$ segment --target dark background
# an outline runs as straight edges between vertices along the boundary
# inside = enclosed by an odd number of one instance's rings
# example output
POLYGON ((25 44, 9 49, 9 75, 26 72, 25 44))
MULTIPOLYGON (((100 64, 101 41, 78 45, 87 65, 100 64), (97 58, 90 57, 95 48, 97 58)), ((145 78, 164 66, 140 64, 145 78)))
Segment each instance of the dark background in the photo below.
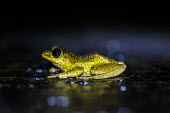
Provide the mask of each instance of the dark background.
POLYGON ((32 3, 24 3, 24 8, 13 8, 9 6, 0 9, 0 48, 1 54, 0 59, 1 65, 1 69, 11 68, 15 68, 19 65, 42 63, 45 59, 41 58, 41 54, 45 49, 49 49, 52 45, 57 45, 64 49, 64 50, 81 54, 87 54, 96 51, 117 60, 123 61, 131 67, 150 68, 156 67, 169 69, 170 58, 170 16, 169 18, 170 10, 168 4, 158 1, 150 1, 152 0, 144 2, 126 1, 116 1, 112 2, 98 1, 94 3, 82 1, 81 3, 75 2, 76 3, 65 1, 49 5, 44 2, 41 4, 37 3, 32 6, 32 3))

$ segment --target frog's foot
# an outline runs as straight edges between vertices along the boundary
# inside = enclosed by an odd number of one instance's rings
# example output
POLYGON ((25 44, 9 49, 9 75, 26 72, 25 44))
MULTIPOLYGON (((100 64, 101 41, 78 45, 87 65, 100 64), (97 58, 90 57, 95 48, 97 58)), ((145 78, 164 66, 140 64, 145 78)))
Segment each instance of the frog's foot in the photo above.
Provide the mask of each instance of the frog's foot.
POLYGON ((51 73, 55 73, 60 71, 60 69, 52 67, 49 69, 50 74, 51 73))
POLYGON ((73 69, 65 72, 60 73, 55 75, 49 76, 46 78, 57 78, 57 77, 61 79, 72 77, 76 77, 81 75, 84 71, 85 70, 81 67, 77 67, 73 69))
POLYGON ((85 77, 79 77, 77 78, 84 79, 88 79, 86 80, 91 79, 103 79, 117 76, 124 72, 126 68, 126 65, 124 63, 122 64, 123 63, 119 64, 119 63, 115 65, 116 64, 108 63, 110 64, 105 64, 92 67, 91 70, 92 75, 93 75, 95 76, 85 77))
POLYGON ((55 73, 60 71, 60 69, 52 67, 49 69, 49 73, 50 71, 51 75, 46 77, 49 78, 57 78, 59 75, 55 73))

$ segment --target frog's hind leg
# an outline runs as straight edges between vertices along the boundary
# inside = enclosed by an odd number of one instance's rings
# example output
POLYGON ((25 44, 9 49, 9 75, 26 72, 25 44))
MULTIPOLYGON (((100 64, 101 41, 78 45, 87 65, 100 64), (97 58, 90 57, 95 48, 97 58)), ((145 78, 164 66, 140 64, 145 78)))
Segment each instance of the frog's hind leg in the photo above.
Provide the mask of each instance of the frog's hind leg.
POLYGON ((91 74, 95 76, 85 77, 78 77, 81 79, 101 79, 113 77, 117 76, 124 72, 126 68, 126 65, 123 63, 119 63, 117 64, 113 63, 110 63, 106 64, 96 65, 91 68, 91 74))
POLYGON ((49 76, 46 78, 57 78, 57 77, 61 79, 65 78, 74 77, 80 76, 84 71, 85 70, 81 67, 77 67, 73 69, 65 72, 60 73, 55 75, 49 76))

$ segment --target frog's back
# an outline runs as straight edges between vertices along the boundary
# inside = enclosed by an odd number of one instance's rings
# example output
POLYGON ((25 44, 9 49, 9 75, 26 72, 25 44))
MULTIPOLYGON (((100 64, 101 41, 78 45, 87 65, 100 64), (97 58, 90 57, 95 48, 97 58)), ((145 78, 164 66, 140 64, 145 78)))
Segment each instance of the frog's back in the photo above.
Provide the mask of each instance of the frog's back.
POLYGON ((109 58, 98 53, 94 53, 90 56, 92 56, 92 60, 96 61, 97 59, 97 61, 110 62, 115 62, 115 60, 109 58))
POLYGON ((104 63, 115 62, 115 60, 109 58, 102 55, 98 53, 94 53, 90 54, 82 56, 78 56, 74 57, 77 59, 77 62, 103 62, 104 63))

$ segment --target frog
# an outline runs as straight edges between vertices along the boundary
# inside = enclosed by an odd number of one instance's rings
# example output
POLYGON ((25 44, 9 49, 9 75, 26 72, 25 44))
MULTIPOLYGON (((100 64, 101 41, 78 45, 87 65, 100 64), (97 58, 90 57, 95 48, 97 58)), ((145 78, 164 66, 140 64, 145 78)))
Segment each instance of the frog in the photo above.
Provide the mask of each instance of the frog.
POLYGON ((85 55, 79 55, 74 53, 68 52, 64 50, 57 46, 53 46, 50 50, 44 50, 43 54, 42 52, 42 57, 46 59, 51 62, 56 67, 52 69, 51 68, 51 73, 55 73, 52 75, 47 76, 47 78, 57 78, 61 79, 70 78, 89 79, 104 79, 108 78, 115 77, 122 74, 126 69, 126 66, 124 62, 120 62, 113 59, 107 57, 101 54, 96 52, 85 55), (61 72, 56 74, 55 71, 57 71, 58 67, 61 71, 61 72))

